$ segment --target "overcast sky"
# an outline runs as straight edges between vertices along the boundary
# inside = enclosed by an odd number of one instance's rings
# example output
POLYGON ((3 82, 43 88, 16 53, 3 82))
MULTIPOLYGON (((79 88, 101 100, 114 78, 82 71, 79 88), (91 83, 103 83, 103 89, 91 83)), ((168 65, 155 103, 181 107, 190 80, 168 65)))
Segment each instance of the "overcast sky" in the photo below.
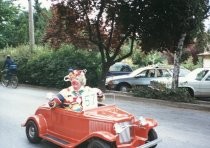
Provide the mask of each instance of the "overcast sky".
MULTIPOLYGON (((19 3, 20 5, 23 9, 28 9, 28 0, 15 0, 14 3, 18 5, 19 3)), ((52 0, 39 0, 40 4, 41 2, 41 7, 43 7, 44 9, 44 7, 48 9, 50 8, 52 2, 50 1, 52 0)), ((34 2, 34 0, 32 0, 32 5, 34 2)))

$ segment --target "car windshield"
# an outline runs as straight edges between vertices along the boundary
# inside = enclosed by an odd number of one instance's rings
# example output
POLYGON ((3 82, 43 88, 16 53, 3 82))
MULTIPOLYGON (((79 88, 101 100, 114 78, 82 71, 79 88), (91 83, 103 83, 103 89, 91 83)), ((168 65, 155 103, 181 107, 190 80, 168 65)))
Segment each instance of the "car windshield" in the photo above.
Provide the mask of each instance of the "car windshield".
POLYGON ((141 68, 137 69, 130 73, 129 75, 133 77, 135 76, 144 70, 146 68, 141 68))
POLYGON ((109 71, 118 71, 131 72, 132 70, 129 65, 128 65, 124 63, 116 63, 110 67, 109 71))
POLYGON ((195 80, 197 76, 198 73, 202 71, 202 68, 198 68, 194 70, 185 76, 187 77, 185 78, 192 80, 194 79, 195 80))
POLYGON ((196 76, 196 80, 201 81, 205 76, 208 72, 210 70, 203 70, 199 72, 196 76))

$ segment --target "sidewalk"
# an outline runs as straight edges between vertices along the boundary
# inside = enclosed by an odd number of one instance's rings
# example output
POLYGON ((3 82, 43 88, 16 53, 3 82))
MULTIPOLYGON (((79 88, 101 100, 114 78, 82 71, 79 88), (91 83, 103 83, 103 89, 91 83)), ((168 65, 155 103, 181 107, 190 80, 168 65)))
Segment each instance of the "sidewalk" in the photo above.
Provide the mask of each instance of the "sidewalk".
POLYGON ((107 91, 105 94, 107 93, 108 94, 114 93, 116 96, 117 98, 117 96, 123 99, 128 100, 128 99, 133 101, 137 101, 151 103, 161 105, 172 107, 187 109, 191 109, 203 111, 210 111, 210 101, 203 101, 197 100, 197 103, 193 104, 195 103, 191 103, 175 102, 163 100, 154 99, 146 98, 135 97, 131 95, 127 94, 129 93, 125 93, 114 91, 107 91))

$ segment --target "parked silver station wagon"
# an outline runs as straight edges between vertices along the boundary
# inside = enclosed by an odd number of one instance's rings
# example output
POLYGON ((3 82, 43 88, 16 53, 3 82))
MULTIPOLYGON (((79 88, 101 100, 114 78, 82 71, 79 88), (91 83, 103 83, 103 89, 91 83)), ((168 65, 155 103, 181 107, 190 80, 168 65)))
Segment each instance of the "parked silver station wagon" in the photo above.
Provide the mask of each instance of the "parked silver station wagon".
MULTIPOLYGON (((146 67, 140 68, 135 70, 129 74, 127 75, 118 76, 108 77, 106 80, 106 88, 108 89, 120 91, 127 91, 131 88, 137 86, 142 86, 142 85, 146 86, 150 85, 150 82, 153 81, 159 81, 163 82, 164 81, 168 82, 168 78, 169 80, 173 75, 173 67, 171 66, 148 66, 146 67)), ((184 76, 190 72, 190 71, 184 68, 180 68, 180 76, 184 76)))

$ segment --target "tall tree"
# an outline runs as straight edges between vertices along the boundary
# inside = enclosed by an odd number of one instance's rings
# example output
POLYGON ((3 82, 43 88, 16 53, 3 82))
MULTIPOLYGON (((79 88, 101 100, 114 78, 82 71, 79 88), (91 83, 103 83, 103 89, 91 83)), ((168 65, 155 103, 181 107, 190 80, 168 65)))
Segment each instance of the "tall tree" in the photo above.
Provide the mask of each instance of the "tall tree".
MULTIPOLYGON (((44 41, 51 43, 54 47, 58 47, 62 42, 68 43, 72 43, 77 46, 84 47, 93 48, 97 48, 100 53, 101 57, 102 68, 101 81, 98 85, 103 89, 105 86, 105 78, 110 66, 116 62, 120 61, 132 55, 135 36, 135 31, 136 25, 133 20, 136 14, 137 13, 131 13, 131 7, 135 6, 134 1, 128 0, 88 0, 64 0, 60 3, 54 5, 52 9, 53 13, 53 18, 49 24, 48 29, 45 36, 44 41), (126 52, 122 52, 122 46, 129 42, 130 47, 126 52)), ((141 11, 139 8, 139 12, 141 11)))
POLYGON ((45 29, 47 25, 49 18, 50 20, 51 15, 50 11, 45 8, 42 8, 41 6, 41 2, 38 1, 40 0, 34 0, 34 11, 35 9, 34 16, 34 20, 35 36, 35 40, 36 44, 38 44, 42 43, 42 37, 43 39, 45 29))
POLYGON ((28 18, 28 12, 23 11, 19 11, 19 12, 16 16, 16 17, 12 23, 13 23, 15 27, 12 31, 13 31, 13 38, 9 41, 13 42, 13 46, 17 46, 23 44, 27 44, 29 40, 28 27, 29 29, 28 18))
MULTIPOLYGON (((180 58, 182 54, 183 48, 189 43, 200 33, 204 31, 204 27, 203 20, 208 17, 209 7, 209 0, 154 0, 150 0, 145 11, 146 16, 140 21, 144 22, 142 26, 141 31, 142 49, 147 51, 151 50, 168 51, 174 53, 174 70, 173 83, 172 85, 175 89, 178 85, 178 78, 179 72, 180 58)), ((140 17, 136 19, 141 19, 140 17)))

